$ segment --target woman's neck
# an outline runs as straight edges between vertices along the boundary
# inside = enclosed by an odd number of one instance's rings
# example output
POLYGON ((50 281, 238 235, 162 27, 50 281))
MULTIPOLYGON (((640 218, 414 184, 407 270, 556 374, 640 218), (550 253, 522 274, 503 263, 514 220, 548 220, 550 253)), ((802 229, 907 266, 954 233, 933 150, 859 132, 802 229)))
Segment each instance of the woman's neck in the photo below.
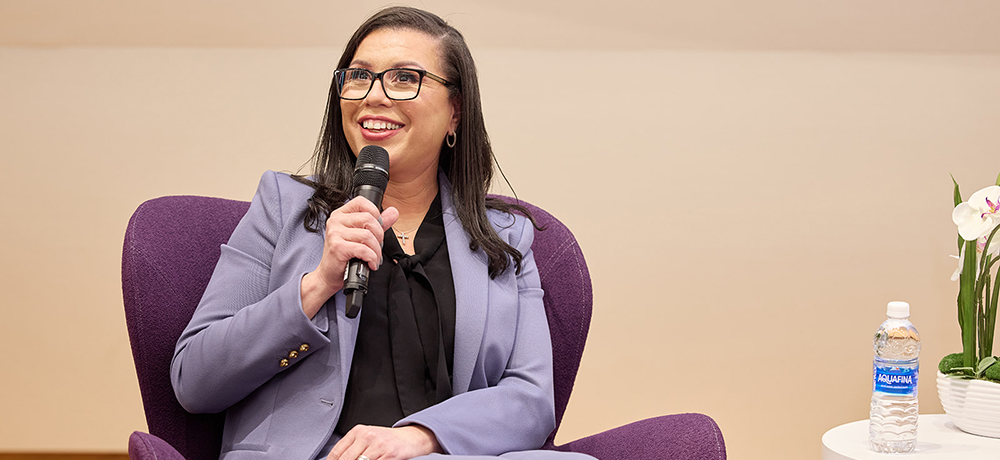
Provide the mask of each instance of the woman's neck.
POLYGON ((419 227, 426 213, 438 192, 438 185, 436 176, 431 180, 420 180, 408 182, 395 182, 390 180, 383 198, 382 208, 395 207, 401 215, 394 226, 397 230, 408 232, 419 227))

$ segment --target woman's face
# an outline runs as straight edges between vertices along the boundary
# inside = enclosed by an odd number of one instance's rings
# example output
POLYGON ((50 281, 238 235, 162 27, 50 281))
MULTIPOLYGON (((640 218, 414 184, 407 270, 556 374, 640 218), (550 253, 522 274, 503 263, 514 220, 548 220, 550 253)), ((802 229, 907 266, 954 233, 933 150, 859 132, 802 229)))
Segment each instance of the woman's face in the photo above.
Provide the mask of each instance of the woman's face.
MULTIPOLYGON (((395 101, 387 97, 380 82, 376 82, 364 100, 340 100, 345 137, 356 155, 365 145, 377 145, 386 149, 390 156, 390 181, 407 181, 422 177, 436 177, 441 146, 447 133, 456 129, 459 119, 459 112, 456 105, 450 100, 448 89, 442 84, 429 78, 424 78, 417 98, 405 101, 395 101)), ((441 65, 437 39, 416 30, 383 28, 371 33, 361 42, 349 67, 366 69, 376 73, 392 68, 408 68, 425 70, 439 76, 445 76, 441 65)))

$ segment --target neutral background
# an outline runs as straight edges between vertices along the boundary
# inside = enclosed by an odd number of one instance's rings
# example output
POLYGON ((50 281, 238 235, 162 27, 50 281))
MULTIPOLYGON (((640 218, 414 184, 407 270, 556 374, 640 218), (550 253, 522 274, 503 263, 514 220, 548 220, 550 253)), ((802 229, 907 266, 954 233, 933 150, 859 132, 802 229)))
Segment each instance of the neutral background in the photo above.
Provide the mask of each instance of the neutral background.
MULTIPOLYGON (((909 300, 922 341, 921 413, 941 413, 932 377, 939 357, 960 350, 955 304, 956 231, 950 220, 953 173, 966 195, 993 183, 1000 170, 1000 5, 994 1, 867 0, 821 1, 760 0, 570 2, 429 0, 413 3, 442 15, 464 31, 479 65, 486 119, 501 164, 519 196, 554 213, 574 230, 588 260, 596 293, 593 325, 576 387, 557 441, 565 442, 647 417, 692 411, 709 414, 721 425, 731 459, 819 458, 821 434, 836 425, 868 417, 872 338, 889 300, 909 300)), ((162 195, 197 194, 249 200, 264 169, 298 171, 313 151, 332 69, 349 35, 381 2, 289 1, 0 0, 0 241, 0 351, 0 451, 124 451, 129 432, 146 428, 121 308, 120 257, 124 228, 136 206, 162 195)))

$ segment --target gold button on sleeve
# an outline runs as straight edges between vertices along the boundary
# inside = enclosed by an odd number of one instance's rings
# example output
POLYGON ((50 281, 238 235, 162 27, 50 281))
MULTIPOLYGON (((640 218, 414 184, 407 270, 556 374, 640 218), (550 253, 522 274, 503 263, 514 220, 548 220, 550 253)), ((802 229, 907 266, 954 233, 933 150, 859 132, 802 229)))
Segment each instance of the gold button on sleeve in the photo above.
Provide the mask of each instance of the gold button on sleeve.
POLYGON ((309 350, 309 345, 306 343, 302 343, 304 344, 300 345, 299 350, 301 352, 305 352, 309 350))
POLYGON ((289 359, 294 359, 298 357, 299 353, 299 352, 295 350, 291 350, 293 351, 290 351, 289 356, 288 354, 289 359))
POLYGON ((283 359, 279 362, 279 366, 283 368, 283 367, 287 367, 289 364, 289 363, 288 359, 283 359))

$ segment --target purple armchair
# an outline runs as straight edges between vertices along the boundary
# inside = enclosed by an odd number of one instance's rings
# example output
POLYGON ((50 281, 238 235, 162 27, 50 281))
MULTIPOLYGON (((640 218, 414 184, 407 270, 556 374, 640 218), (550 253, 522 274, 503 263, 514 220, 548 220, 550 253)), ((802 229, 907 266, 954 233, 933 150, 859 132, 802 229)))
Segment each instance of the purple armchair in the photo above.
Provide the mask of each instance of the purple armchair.
MULTIPOLYGON (((170 383, 169 366, 176 341, 189 320, 206 286, 220 255, 220 245, 226 242, 238 222, 248 209, 249 203, 208 197, 174 196, 155 199, 143 203, 132 216, 125 234, 122 265, 122 284, 127 325, 148 426, 150 433, 134 432, 129 439, 129 454, 131 459, 218 459, 223 421, 223 414, 197 415, 186 412, 175 399, 170 383)), ((553 341, 556 425, 543 448, 587 453, 599 459, 631 458, 635 459, 724 460, 726 456, 722 432, 710 417, 699 414, 668 415, 644 420, 558 446, 553 441, 568 402, 579 366, 591 319, 592 291, 589 274, 581 249, 569 229, 550 214, 532 205, 526 206, 547 230, 536 233, 533 248, 544 291, 544 301, 553 341)))

